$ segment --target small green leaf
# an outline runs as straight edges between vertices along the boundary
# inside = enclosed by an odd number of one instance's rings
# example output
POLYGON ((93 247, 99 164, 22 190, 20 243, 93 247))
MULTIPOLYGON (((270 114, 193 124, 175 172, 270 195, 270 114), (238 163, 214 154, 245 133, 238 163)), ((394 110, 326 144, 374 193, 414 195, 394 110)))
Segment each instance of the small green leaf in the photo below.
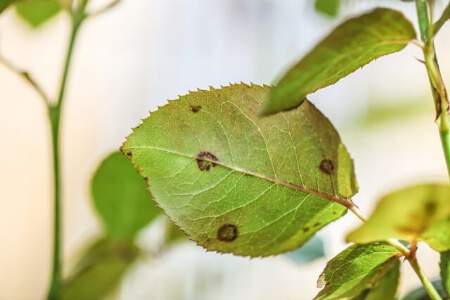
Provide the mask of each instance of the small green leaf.
MULTIPOLYGON (((423 287, 424 286, 421 286, 416 289, 410 292, 404 297, 403 296, 402 300, 431 300, 427 292, 423 287)), ((441 297, 444 299, 448 299, 448 297, 445 293, 444 289, 443 289, 441 280, 436 280, 431 282, 433 286, 441 297)))
POLYGON ((138 256, 139 252, 138 248, 130 242, 122 241, 115 241, 107 239, 101 239, 91 246, 89 250, 85 253, 67 281, 64 286, 62 299, 67 300, 94 300, 101 299, 118 283, 129 267, 135 260, 138 256))
POLYGON ((148 192, 146 183, 133 167, 129 160, 119 152, 115 152, 104 160, 94 176, 92 183, 92 193, 95 206, 98 212, 101 217, 108 235, 114 237, 126 237, 131 238, 142 228, 159 215, 161 211, 152 200, 150 193, 148 192))
POLYGON ((362 244, 394 238, 409 241, 415 240, 427 242, 431 247, 437 251, 442 252, 450 250, 450 185, 440 184, 426 184, 424 185, 412 186, 385 196, 378 204, 369 220, 359 228, 348 235, 347 240, 357 243, 362 244))
POLYGON ((440 270, 442 285, 446 292, 448 297, 450 297, 450 251, 446 251, 448 252, 441 253, 440 270))
POLYGON ((351 246, 339 254, 329 262, 318 280, 318 287, 325 287, 314 299, 318 300, 345 299, 395 299, 398 281, 400 264, 397 258, 399 254, 398 250, 393 247, 383 243, 376 243, 368 245, 355 245, 351 246))
POLYGON ((319 89, 335 83, 339 80, 379 57, 402 50, 416 35, 414 27, 401 13, 394 10, 379 8, 371 12, 349 20, 340 25, 283 76, 271 94, 262 111, 263 115, 268 115, 296 107, 302 103, 308 94, 312 93, 319 89))
POLYGON ((321 238, 317 236, 312 237, 307 243, 300 248, 286 254, 286 256, 295 262, 301 264, 309 263, 325 256, 324 244, 321 238))
POLYGON ((22 1, 16 4, 16 10, 19 16, 23 18, 29 24, 34 27, 38 27, 46 22, 61 11, 61 3, 57 0, 28 0, 26 1, 22 1))
POLYGON ((338 15, 340 7, 340 0, 315 0, 315 7, 316 11, 331 17, 334 17, 338 15))
POLYGON ((138 167, 142 176, 147 177, 154 198, 172 220, 186 232, 191 239, 207 249, 247 256, 264 256, 277 254, 298 248, 313 236, 316 231, 342 216, 346 212, 346 208, 335 202, 348 203, 348 199, 357 192, 352 160, 332 125, 310 102, 306 102, 299 109, 268 118, 259 118, 257 112, 262 102, 269 94, 271 88, 252 85, 239 84, 219 89, 193 92, 151 113, 126 141, 122 150, 138 167))

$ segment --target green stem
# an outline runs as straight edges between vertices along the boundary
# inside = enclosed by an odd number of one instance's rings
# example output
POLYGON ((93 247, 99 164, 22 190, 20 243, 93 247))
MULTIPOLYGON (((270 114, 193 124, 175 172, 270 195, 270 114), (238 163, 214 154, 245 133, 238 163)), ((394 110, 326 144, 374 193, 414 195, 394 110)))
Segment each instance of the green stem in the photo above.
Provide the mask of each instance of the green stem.
POLYGON ((419 265, 417 260, 414 255, 414 257, 407 258, 410 264, 418 276, 424 288, 428 294, 431 299, 432 300, 442 300, 441 296, 439 294, 434 287, 428 278, 427 278, 422 269, 419 265))
POLYGON ((62 73, 62 77, 58 97, 56 103, 49 106, 49 117, 51 128, 52 141, 53 159, 54 185, 54 231, 53 250, 52 271, 50 287, 47 297, 48 300, 55 300, 61 298, 62 279, 62 259, 61 254, 62 234, 62 230, 61 177, 61 165, 60 144, 62 111, 70 66, 73 54, 75 43, 79 29, 84 19, 84 14, 82 10, 77 10, 71 14, 72 28, 68 48, 62 73))

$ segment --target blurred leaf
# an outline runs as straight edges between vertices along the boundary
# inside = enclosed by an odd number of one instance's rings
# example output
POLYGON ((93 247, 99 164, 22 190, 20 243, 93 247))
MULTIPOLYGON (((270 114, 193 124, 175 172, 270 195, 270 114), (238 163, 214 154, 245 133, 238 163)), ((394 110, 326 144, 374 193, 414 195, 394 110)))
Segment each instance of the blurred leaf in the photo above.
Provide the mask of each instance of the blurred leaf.
POLYGON ((0 0, 0 13, 7 8, 7 7, 15 2, 19 1, 17 0, 0 0))
POLYGON ((316 11, 331 17, 335 17, 338 15, 340 7, 340 0, 315 0, 315 7, 316 11))
POLYGON ((92 183, 92 191, 94 204, 101 218, 110 237, 126 237, 131 238, 142 228, 160 214, 161 210, 157 207, 152 199, 147 187, 146 183, 133 167, 132 163, 119 152, 115 152, 104 160, 94 176, 92 183))
MULTIPOLYGON (((410 292, 404 297, 403 296, 402 300, 431 300, 423 286, 422 286, 410 292)), ((442 298, 444 299, 448 299, 442 286, 441 280, 436 280, 432 282, 432 283, 434 287, 442 298)))
POLYGON ((324 244, 321 238, 317 236, 312 237, 307 243, 300 248, 291 252, 287 253, 286 256, 295 262, 301 264, 308 263, 316 260, 325 256, 324 244))
POLYGON ((318 287, 325 287, 314 299, 318 300, 335 299, 394 299, 396 294, 399 272, 398 270, 400 265, 397 258, 399 253, 397 249, 384 243, 376 243, 368 245, 355 245, 351 246, 339 254, 329 262, 318 280, 318 287), (384 278, 386 275, 389 279, 384 278))
POLYGON ((120 241, 115 241, 108 239, 101 239, 91 246, 81 259, 64 286, 63 295, 63 300, 96 300, 100 299, 108 293, 120 280, 128 268, 135 260, 138 256, 139 250, 132 242, 120 241))
POLYGON ((424 184, 410 187, 397 191, 386 196, 379 202, 369 220, 360 227, 349 234, 346 240, 362 244, 394 238, 410 241, 416 239, 419 241, 424 241, 437 251, 442 252, 450 250, 450 185, 442 184, 424 184))
POLYGON ((25 20, 29 24, 34 27, 38 27, 46 22, 59 13, 61 9, 61 3, 57 0, 27 0, 25 1, 21 1, 15 5, 18 15, 25 20))
POLYGON ((296 107, 302 103, 308 94, 312 93, 319 89, 335 83, 339 80, 379 57, 402 50, 416 35, 413 25, 399 12, 390 9, 378 8, 371 12, 349 20, 340 25, 284 75, 272 92, 262 111, 263 115, 268 115, 296 107))
POLYGON ((442 253, 441 252, 440 270, 442 285, 446 292, 448 297, 450 297, 450 251, 442 253))
POLYGON ((143 121, 127 139, 122 150, 138 167, 142 176, 147 177, 152 193, 159 204, 173 221, 185 231, 192 240, 209 250, 246 256, 267 256, 295 249, 307 242, 318 230, 345 214, 346 208, 334 201, 343 203, 358 191, 352 161, 338 134, 326 117, 308 101, 297 110, 263 119, 258 117, 257 109, 270 92, 270 87, 253 85, 237 84, 219 89, 193 92, 160 108, 143 121))

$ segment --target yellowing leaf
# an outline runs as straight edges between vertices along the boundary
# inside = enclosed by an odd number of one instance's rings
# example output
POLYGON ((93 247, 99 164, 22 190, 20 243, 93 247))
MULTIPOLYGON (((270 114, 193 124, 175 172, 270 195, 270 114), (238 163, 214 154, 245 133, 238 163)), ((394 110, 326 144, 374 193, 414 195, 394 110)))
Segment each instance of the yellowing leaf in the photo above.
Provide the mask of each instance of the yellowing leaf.
POLYGON ((384 197, 378 204, 369 220, 359 228, 349 234, 346 240, 362 244, 394 238, 409 241, 413 240, 424 241, 437 251, 442 252, 450 250, 450 185, 442 184, 425 184, 407 188, 390 194, 384 197))
POLYGON ((403 49, 416 35, 414 28, 410 22, 399 12, 390 9, 378 8, 371 12, 348 20, 335 29, 307 55, 303 58, 283 76, 271 94, 262 111, 264 116, 293 108, 301 104, 308 94, 312 93, 319 89, 335 83, 339 80, 367 64, 377 58, 403 49))
POLYGON ((318 287, 324 287, 320 293, 313 299, 318 300, 332 300, 345 299, 362 300, 395 299, 398 281, 400 264, 397 258, 399 254, 398 250, 393 247, 383 243, 375 243, 368 245, 354 245, 348 248, 329 261, 318 282, 318 287))
POLYGON ((239 84, 219 89, 193 92, 153 112, 127 139, 122 150, 136 165, 142 176, 147 178, 153 197, 170 218, 193 240, 207 249, 247 256, 267 256, 295 249, 306 242, 318 230, 344 214, 347 209, 336 202, 349 204, 348 199, 357 192, 352 160, 332 125, 310 102, 306 102, 299 109, 267 118, 258 118, 258 111, 262 101, 268 96, 271 88, 252 85, 239 84))

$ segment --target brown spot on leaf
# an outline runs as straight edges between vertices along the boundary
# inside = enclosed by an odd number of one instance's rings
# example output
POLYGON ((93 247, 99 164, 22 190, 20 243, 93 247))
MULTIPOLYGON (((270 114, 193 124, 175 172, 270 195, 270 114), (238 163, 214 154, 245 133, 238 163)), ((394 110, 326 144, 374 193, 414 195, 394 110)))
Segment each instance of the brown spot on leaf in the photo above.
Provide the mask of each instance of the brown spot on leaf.
POLYGON ((211 153, 206 151, 204 152, 200 152, 196 157, 198 167, 200 171, 208 171, 212 168, 210 167, 215 167, 216 165, 214 162, 218 161, 217 157, 211 153))
POLYGON ((128 150, 125 154, 127 157, 131 159, 132 157, 132 153, 129 151, 128 150))
POLYGON ((220 241, 227 242, 231 242, 235 240, 238 236, 238 230, 236 226, 232 224, 223 224, 218 231, 218 238, 220 241))
POLYGON ((322 224, 318 222, 314 224, 313 227, 316 228, 320 226, 322 224))
POLYGON ((432 200, 427 201, 425 204, 424 210, 427 216, 430 217, 434 215, 436 213, 437 207, 436 203, 432 200))
POLYGON ((308 226, 304 228, 303 229, 303 230, 306 234, 310 229, 310 227, 308 226))
POLYGON ((319 167, 321 171, 327 174, 332 174, 334 170, 334 165, 332 161, 328 159, 323 159, 325 160, 322 160, 319 167))
POLYGON ((403 233, 408 234, 415 234, 417 231, 417 229, 411 227, 401 226, 397 226, 396 229, 397 230, 403 233))
POLYGON ((190 107, 192 112, 195 113, 199 112, 202 108, 200 105, 191 105, 190 107))

